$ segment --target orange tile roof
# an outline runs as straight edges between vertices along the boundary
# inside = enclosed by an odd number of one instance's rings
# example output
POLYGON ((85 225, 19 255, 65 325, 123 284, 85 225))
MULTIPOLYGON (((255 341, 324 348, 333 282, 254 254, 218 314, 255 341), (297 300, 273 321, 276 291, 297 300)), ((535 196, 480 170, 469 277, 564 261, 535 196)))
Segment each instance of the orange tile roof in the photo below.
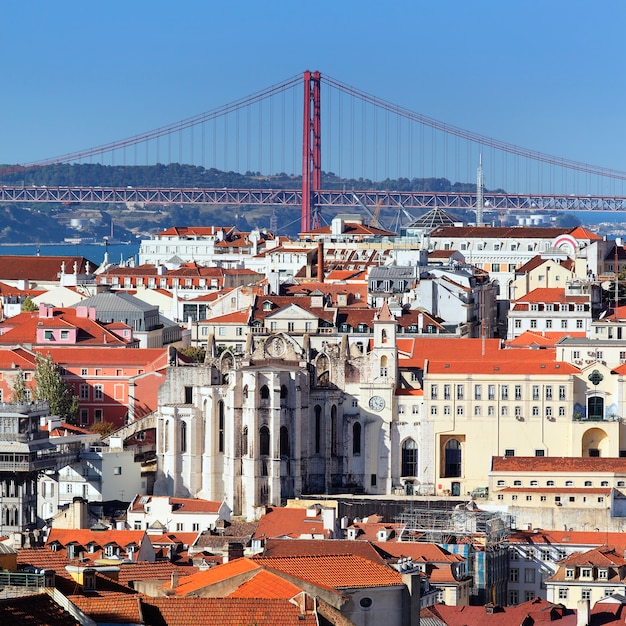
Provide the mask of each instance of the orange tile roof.
POLYGON ((501 607, 497 606, 492 613, 488 613, 484 606, 457 606, 438 604, 421 610, 420 615, 424 624, 426 618, 434 618, 440 620, 447 626, 482 626, 486 625, 503 626, 518 626, 522 624, 542 624, 546 622, 556 621, 563 626, 576 626, 576 616, 574 611, 566 608, 562 605, 555 605, 541 598, 536 598, 530 601, 515 606, 501 607))
POLYGON ((240 558, 206 570, 197 572, 196 574, 191 575, 180 581, 174 592, 178 596, 184 596, 188 595, 215 584, 246 573, 250 573, 261 568, 259 564, 247 558, 240 558))
POLYGON ((33 351, 45 354, 50 354, 54 362, 64 366, 96 364, 103 366, 119 365, 124 366, 146 366, 154 363, 155 368, 167 365, 168 353, 167 348, 151 348, 117 349, 102 347, 93 347, 86 351, 82 348, 71 347, 51 348, 38 347, 33 351))
POLYGON ((99 265, 81 256, 37 256, 3 255, 0 258, 0 279, 5 280, 30 280, 35 281, 58 282, 62 264, 65 263, 65 270, 68 275, 73 273, 74 263, 77 263, 77 270, 79 274, 85 274, 87 265, 89 263, 91 271, 95 270, 99 265))
POLYGON ((533 530, 517 530, 512 532, 509 536, 509 542, 514 543, 520 543, 534 545, 551 545, 558 544, 579 545, 600 546, 605 544, 616 545, 620 545, 625 539, 624 533, 609 533, 602 531, 566 531, 535 529, 533 530))
POLYGON ((379 564, 383 564, 385 560, 371 542, 365 540, 359 541, 336 539, 325 539, 321 540, 309 539, 268 539, 262 555, 266 557, 331 556, 342 555, 355 555, 372 561, 379 564))
POLYGON ((506 341, 506 345, 510 347, 527 347, 531 346, 550 347, 554 347, 558 342, 565 337, 586 337, 586 332, 556 332, 544 331, 540 332, 527 330, 514 339, 506 341))
POLYGON ((227 597, 266 598, 283 598, 287 599, 291 598, 303 590, 291 582, 269 571, 261 569, 250 579, 242 584, 232 593, 227 597))
POLYGON ((576 226, 571 232, 567 233, 577 239, 586 239, 594 241, 598 241, 602 239, 602 237, 596 233, 592 231, 581 226, 576 226))
POLYGON ((586 303, 590 302, 590 296, 566 295, 564 288, 537 288, 522 296, 515 300, 516 303, 586 303))
POLYGON ((232 324, 245 325, 249 322, 251 314, 251 309, 247 308, 239 311, 234 311, 220 316, 210 317, 204 320, 201 320, 200 323, 221 324, 232 324))
POLYGON ((168 502, 177 513, 218 513, 221 506, 222 502, 206 500, 197 498, 178 498, 167 496, 151 496, 143 494, 137 494, 130 506, 130 511, 136 511, 143 512, 145 504, 151 503, 153 499, 157 501, 168 499, 168 502))
POLYGON ((95 543, 101 547, 109 543, 114 543, 121 547, 132 544, 140 545, 146 533, 142 530, 111 530, 95 531, 88 529, 70 529, 52 528, 46 541, 46 546, 49 546, 52 542, 57 541, 64 547, 72 541, 86 547, 91 542, 95 543))
POLYGON ((79 316, 76 309, 70 308, 54 308, 53 317, 40 317, 38 312, 23 312, 0 323, 0 343, 6 345, 31 344, 37 344, 37 329, 41 327, 54 329, 59 328, 77 328, 76 345, 92 345, 125 346, 130 343, 109 330, 105 325, 86 317, 79 316))
POLYGON ((559 235, 566 234, 570 231, 564 228, 542 227, 502 227, 480 226, 440 226, 430 233, 430 238, 475 238, 488 239, 492 238, 505 239, 511 238, 516 239, 520 238, 543 239, 553 239, 559 235))
POLYGON ((331 555, 329 556, 270 557, 254 557, 255 562, 274 571, 278 571, 297 578, 340 590, 345 589, 398 586, 403 584, 401 574, 389 567, 355 555, 331 555))
POLYGON ((296 538, 303 537, 310 537, 313 535, 321 535, 327 538, 330 536, 330 531, 324 528, 324 522, 320 514, 313 517, 307 517, 307 509, 303 508, 274 507, 270 507, 259 521, 254 537, 267 539, 276 537, 287 536, 296 538))
POLYGON ((134 624, 144 624, 139 596, 115 594, 106 594, 101 596, 70 595, 69 600, 88 616, 93 620, 99 623, 109 623, 121 624, 125 623, 134 624))
POLYGON ((594 457, 526 457, 517 456, 507 457, 493 456, 491 472, 523 472, 580 473, 626 473, 626 458, 594 457))
POLYGON ((7 598, 0 600, 0 623, 14 626, 76 626, 81 623, 73 617, 54 601, 51 596, 44 593, 14 598, 7 598))
POLYGON ((428 372, 440 374, 456 374, 461 373, 502 375, 507 374, 518 374, 522 375, 537 374, 567 375, 579 372, 578 368, 567 363, 555 361, 556 353, 554 349, 536 350, 508 350, 500 348, 500 339, 478 339, 438 337, 415 337, 404 341, 398 339, 398 347, 406 354, 399 354, 399 368, 414 367, 423 368, 428 360, 428 372))
POLYGON ((457 562, 466 561, 465 557, 459 554, 454 554, 434 543, 420 542, 391 541, 389 542, 375 542, 375 545, 379 551, 396 558, 410 557, 415 562, 448 564, 457 562))
POLYGON ((222 626, 239 626, 251 624, 258 626, 318 626, 317 616, 312 613, 301 614, 299 608, 293 602, 283 599, 233 598, 154 598, 142 597, 142 606, 145 623, 157 626, 197 626, 201 624, 218 624, 222 626))
POLYGON ((230 231, 235 227, 224 227, 212 226, 208 227, 196 226, 188 226, 182 227, 174 226, 155 234, 155 237, 170 236, 176 236, 180 237, 185 236, 213 236, 223 230, 225 233, 230 231))

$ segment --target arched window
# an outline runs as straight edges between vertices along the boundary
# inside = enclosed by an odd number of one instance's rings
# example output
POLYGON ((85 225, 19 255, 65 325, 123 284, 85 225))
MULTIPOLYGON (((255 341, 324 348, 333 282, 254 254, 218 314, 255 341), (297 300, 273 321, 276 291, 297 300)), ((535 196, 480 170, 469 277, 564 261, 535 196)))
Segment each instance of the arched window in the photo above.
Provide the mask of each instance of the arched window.
POLYGON ((353 443, 352 447, 353 455, 357 455, 361 453, 361 424, 357 421, 353 426, 353 443))
POLYGON ((387 343, 388 339, 387 335, 387 331, 384 329, 382 329, 381 334, 381 342, 383 343, 387 343))
POLYGON ((264 425, 260 430, 260 456, 270 456, 270 432, 268 427, 264 425))
POLYGON ((245 385, 243 388, 243 392, 242 390, 244 400, 247 400, 248 398, 248 385, 245 385))
POLYGON ((265 400, 269 399, 270 395, 269 389, 267 385, 263 385, 260 390, 260 397, 265 400))
POLYGON ((286 399, 288 396, 288 390, 286 386, 284 385, 282 385, 280 391, 280 398, 282 399, 286 399))
POLYGON ((316 405, 314 409, 315 415, 315 439, 314 443, 315 447, 315 453, 320 453, 321 445, 321 416, 322 410, 320 405, 316 405))
POLYGON ((224 451, 225 429, 225 419, 224 402, 219 400, 218 405, 218 452, 223 453, 224 451))
POLYGON ((388 373, 388 357, 383 355, 380 360, 380 376, 382 377, 386 377, 388 373))
POLYGON ((282 426, 280 429, 280 457, 289 457, 290 455, 289 436, 289 432, 286 426, 282 426))
POLYGON ((180 453, 187 453, 187 426, 185 421, 182 420, 180 428, 180 453))
POLYGON ((456 439, 449 439, 445 445, 445 458, 444 477, 461 477, 461 463, 462 459, 461 452, 461 443, 456 439))
POLYGON ((247 426, 243 428, 242 435, 242 456, 247 456, 248 454, 248 428, 247 426))
POLYGON ((401 471, 401 475, 414 477, 418 475, 418 451, 416 442, 411 438, 404 440, 402 447, 402 454, 401 463, 402 467, 401 471))

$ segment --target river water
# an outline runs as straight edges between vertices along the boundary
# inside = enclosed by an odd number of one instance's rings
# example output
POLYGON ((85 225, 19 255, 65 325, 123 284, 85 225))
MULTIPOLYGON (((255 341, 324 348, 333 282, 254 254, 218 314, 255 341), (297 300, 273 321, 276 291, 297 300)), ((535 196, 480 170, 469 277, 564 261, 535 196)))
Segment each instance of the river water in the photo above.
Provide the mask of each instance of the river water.
POLYGON ((134 243, 110 244, 106 246, 102 243, 90 243, 70 244, 66 243, 52 244, 0 244, 0 255, 45 256, 83 256, 97 266, 103 262, 105 251, 108 251, 109 261, 116 264, 134 257, 138 263, 139 242, 134 243))

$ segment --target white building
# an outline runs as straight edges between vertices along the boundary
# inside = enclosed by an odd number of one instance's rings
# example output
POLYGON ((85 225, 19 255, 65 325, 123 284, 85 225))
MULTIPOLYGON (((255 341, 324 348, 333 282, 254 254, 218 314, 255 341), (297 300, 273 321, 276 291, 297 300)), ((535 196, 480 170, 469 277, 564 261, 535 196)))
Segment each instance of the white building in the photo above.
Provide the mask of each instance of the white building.
POLYGON ((154 496, 137 494, 129 506, 127 513, 127 523, 130 528, 136 530, 155 528, 169 532, 199 532, 216 529, 220 522, 229 522, 231 510, 225 502, 221 502, 190 498, 176 498, 168 496, 154 496))

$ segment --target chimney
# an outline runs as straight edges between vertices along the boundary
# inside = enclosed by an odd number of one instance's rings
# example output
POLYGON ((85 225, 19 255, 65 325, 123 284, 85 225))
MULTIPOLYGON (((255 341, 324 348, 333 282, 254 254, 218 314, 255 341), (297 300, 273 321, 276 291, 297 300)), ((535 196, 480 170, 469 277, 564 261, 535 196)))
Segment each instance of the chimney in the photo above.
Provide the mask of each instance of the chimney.
POLYGON ((324 245, 322 240, 319 239, 317 249, 318 247, 317 258, 317 276, 318 282, 324 283, 324 245))
POLYGON ((171 587, 172 589, 176 589, 178 587, 179 577, 177 569, 174 569, 171 574, 171 587))
POLYGON ((243 543, 237 542, 231 542, 227 544, 227 558, 228 562, 235 560, 244 556, 244 548, 243 543))
POLYGON ((579 600, 577 603, 577 617, 576 626, 589 626, 590 622, 590 600, 579 600))

